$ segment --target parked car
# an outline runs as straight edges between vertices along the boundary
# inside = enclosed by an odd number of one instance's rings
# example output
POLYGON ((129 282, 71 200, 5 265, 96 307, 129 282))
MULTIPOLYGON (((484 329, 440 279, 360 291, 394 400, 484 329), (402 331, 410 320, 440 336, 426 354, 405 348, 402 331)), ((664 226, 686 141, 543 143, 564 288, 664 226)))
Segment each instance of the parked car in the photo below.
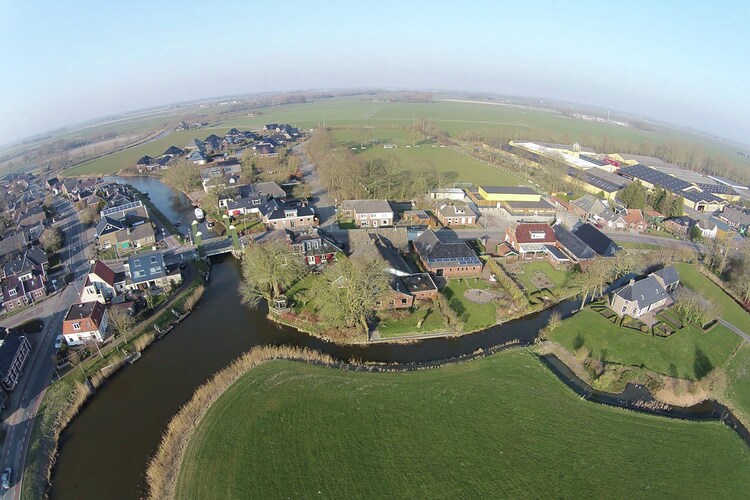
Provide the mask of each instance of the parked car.
POLYGON ((56 349, 60 349, 61 346, 63 341, 63 337, 62 335, 58 335, 56 338, 54 346, 56 349))
POLYGON ((2 483, 2 488, 5 490, 9 489, 12 478, 12 468, 8 467, 2 473, 1 479, 2 483))

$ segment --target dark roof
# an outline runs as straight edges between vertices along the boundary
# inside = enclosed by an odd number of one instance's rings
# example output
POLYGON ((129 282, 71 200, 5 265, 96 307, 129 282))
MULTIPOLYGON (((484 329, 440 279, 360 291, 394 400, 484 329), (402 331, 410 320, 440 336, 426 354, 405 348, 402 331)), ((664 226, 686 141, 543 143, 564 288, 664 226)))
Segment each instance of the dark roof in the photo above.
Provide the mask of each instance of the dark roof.
POLYGON ((562 261, 568 261, 570 260, 568 256, 558 248, 553 245, 545 245, 545 247, 549 253, 553 255, 557 260, 562 261))
POLYGON ((628 177, 641 179, 651 184, 659 186, 673 192, 679 192, 692 186, 691 184, 678 178, 661 172, 653 168, 640 164, 632 166, 624 167, 619 170, 620 174, 628 177))
POLYGON ((146 155, 142 157, 136 162, 136 164, 141 165, 149 165, 153 162, 153 158, 147 155, 146 155))
POLYGON ((434 231, 428 229, 421 234, 414 242, 415 247, 421 256, 428 262, 431 267, 453 267, 459 265, 481 265, 481 262, 472 249, 464 242, 457 242, 445 243, 439 240, 434 231))
POLYGON ((538 194, 534 190, 528 187, 522 186, 487 186, 483 185, 479 187, 489 194, 538 194))
POLYGON ((159 251, 145 253, 131 256, 128 260, 128 271, 132 282, 136 284, 163 277, 166 275, 166 267, 164 262, 162 253, 159 251))
POLYGON ((402 276, 401 279, 407 290, 412 293, 418 292, 422 292, 430 290, 437 290, 437 287, 428 273, 418 273, 416 274, 411 274, 407 276, 402 276))
POLYGON ((0 374, 5 377, 19 349, 26 337, 18 333, 8 330, 4 328, 0 328, 0 334, 3 338, 0 347, 0 374))
POLYGON ((183 154, 184 154, 184 150, 173 145, 172 145, 164 151, 163 155, 168 155, 179 156, 183 154))
POLYGON ((617 245, 607 236, 592 225, 587 223, 588 224, 581 224, 573 230, 573 234, 590 247, 598 254, 604 256, 613 256, 617 249, 617 245))
POLYGON ((595 256, 595 251, 574 234, 570 231, 560 224, 554 225, 554 233, 557 240, 564 247, 577 259, 589 259, 595 256))
POLYGON ((615 175, 598 168, 592 168, 584 171, 574 168, 568 169, 568 175, 574 178, 580 179, 588 184, 598 188, 605 192, 614 192, 621 189, 631 182, 621 176, 615 175))
POLYGON ((100 278, 105 282, 111 286, 114 286, 115 273, 104 263, 100 260, 96 260, 90 267, 89 274, 94 274, 100 278))
POLYGON ((580 154, 579 157, 584 160, 599 166, 605 166, 610 165, 610 164, 596 157, 589 155, 580 154))
POLYGON ((696 222, 688 216, 678 216, 676 217, 670 217, 665 220, 665 222, 671 222, 681 226, 686 227, 692 226, 696 222))
POLYGON ((654 304, 668 297, 668 294, 656 278, 652 276, 647 277, 624 286, 614 291, 614 294, 621 297, 627 301, 636 302, 640 310, 654 304))
POLYGON ((670 285, 678 282, 680 278, 679 279, 679 274, 675 268, 670 265, 651 274, 658 276, 663 280, 666 285, 670 285))

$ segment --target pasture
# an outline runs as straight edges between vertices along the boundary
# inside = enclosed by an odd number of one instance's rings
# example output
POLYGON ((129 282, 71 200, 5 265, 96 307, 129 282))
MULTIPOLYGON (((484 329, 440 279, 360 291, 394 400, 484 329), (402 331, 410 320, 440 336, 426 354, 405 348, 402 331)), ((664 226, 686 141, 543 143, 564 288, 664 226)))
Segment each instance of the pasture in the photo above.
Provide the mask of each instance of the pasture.
POLYGON ((718 422, 694 422, 651 416, 598 405, 579 398, 526 351, 515 350, 463 364, 409 373, 359 373, 279 360, 266 362, 241 378, 214 403, 191 436, 179 474, 176 498, 232 499, 237 498, 468 498, 691 497, 702 491, 721 498, 738 498, 750 490, 750 451, 731 429, 718 422))

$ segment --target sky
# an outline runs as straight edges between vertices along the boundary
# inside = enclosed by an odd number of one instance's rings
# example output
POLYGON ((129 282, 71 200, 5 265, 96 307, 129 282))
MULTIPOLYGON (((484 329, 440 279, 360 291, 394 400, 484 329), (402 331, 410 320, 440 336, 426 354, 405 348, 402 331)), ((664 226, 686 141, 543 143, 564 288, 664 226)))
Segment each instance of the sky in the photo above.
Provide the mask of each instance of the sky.
POLYGON ((408 2, 314 2, 212 1, 42 2, 35 0, 0 0, 0 144, 100 116, 194 99, 259 92, 325 88, 380 87, 414 89, 449 89, 563 100, 627 112, 698 129, 746 144, 750 143, 750 30, 750 2, 654 1, 580 2, 408 2))

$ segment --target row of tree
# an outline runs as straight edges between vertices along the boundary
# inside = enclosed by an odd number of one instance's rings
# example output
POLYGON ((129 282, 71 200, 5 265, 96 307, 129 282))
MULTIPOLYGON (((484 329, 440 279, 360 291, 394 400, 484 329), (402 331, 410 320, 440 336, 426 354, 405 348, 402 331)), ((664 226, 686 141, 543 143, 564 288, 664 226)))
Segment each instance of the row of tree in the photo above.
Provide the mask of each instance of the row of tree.
POLYGON ((658 186, 651 193, 644 187, 640 181, 636 180, 618 192, 618 198, 625 204, 627 208, 636 209, 643 209, 650 206, 658 212, 668 217, 683 215, 684 201, 683 197, 672 193, 658 186))

